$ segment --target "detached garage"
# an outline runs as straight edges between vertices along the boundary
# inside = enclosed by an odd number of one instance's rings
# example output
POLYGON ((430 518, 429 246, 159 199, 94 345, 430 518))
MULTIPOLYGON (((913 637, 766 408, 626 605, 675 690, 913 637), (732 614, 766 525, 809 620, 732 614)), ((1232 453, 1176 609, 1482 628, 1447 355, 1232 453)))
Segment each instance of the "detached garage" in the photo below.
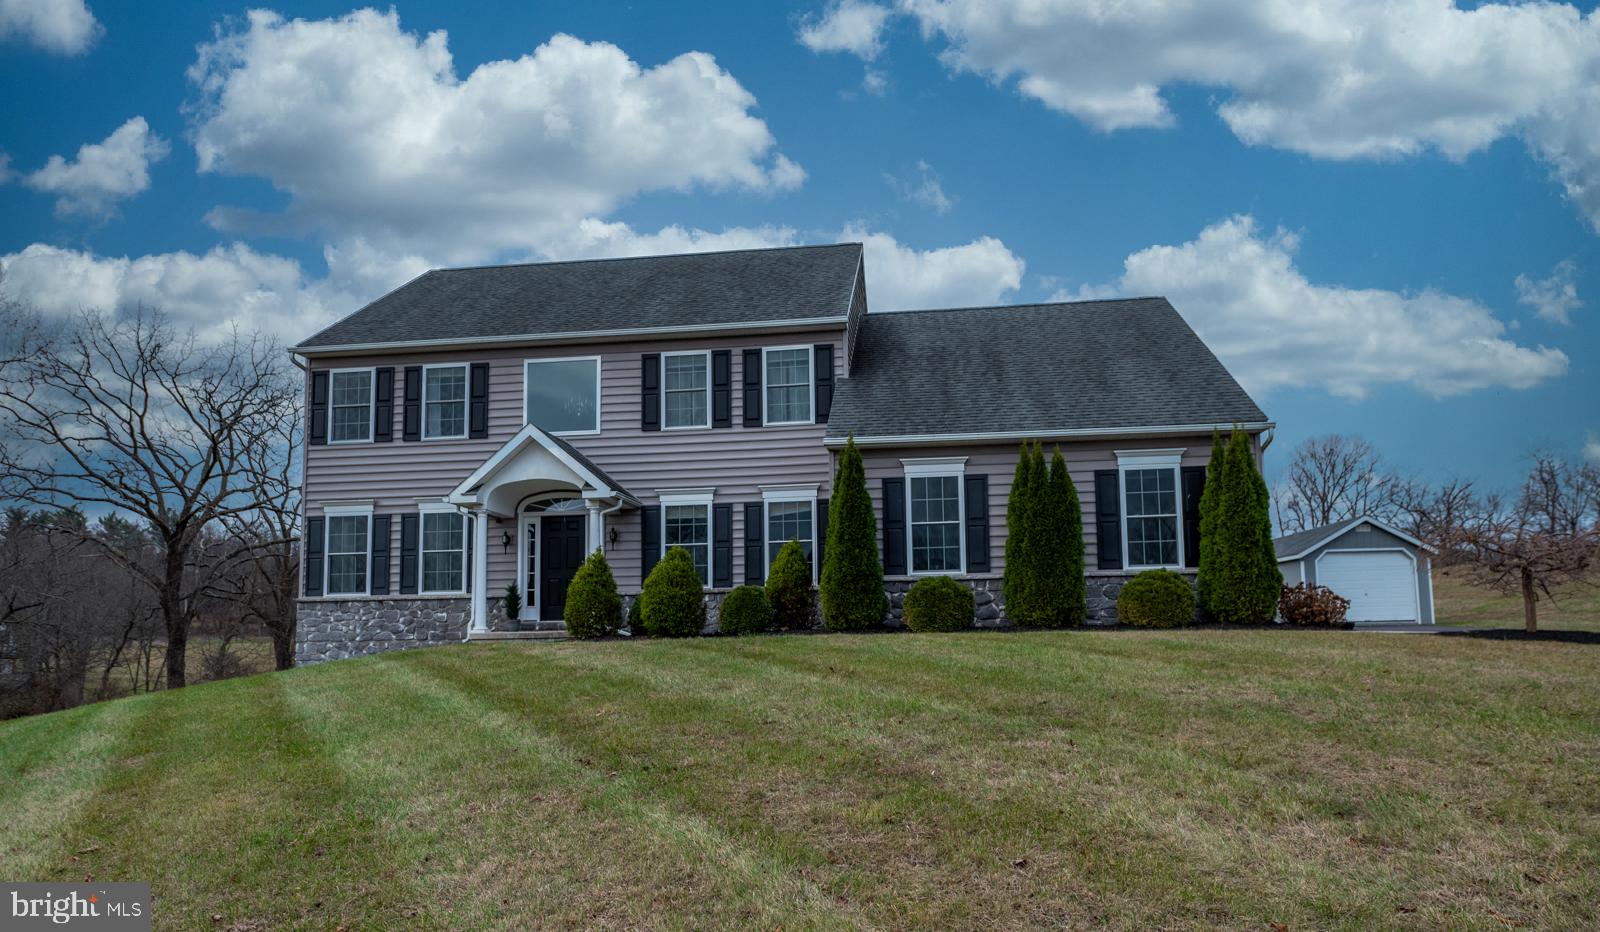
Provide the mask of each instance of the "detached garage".
POLYGON ((1364 516, 1277 538, 1274 542, 1285 586, 1307 582, 1330 589, 1351 601, 1346 619, 1358 623, 1434 623, 1431 563, 1432 548, 1380 520, 1364 516))

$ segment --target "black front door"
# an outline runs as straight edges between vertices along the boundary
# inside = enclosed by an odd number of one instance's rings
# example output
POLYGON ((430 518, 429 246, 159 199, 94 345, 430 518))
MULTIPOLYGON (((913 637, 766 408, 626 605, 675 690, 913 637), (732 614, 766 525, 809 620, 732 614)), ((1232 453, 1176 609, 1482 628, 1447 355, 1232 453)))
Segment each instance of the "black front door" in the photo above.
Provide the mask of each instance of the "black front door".
POLYGON ((540 519, 541 546, 540 551, 540 621, 559 621, 563 619, 568 585, 585 558, 585 516, 547 516, 540 519))

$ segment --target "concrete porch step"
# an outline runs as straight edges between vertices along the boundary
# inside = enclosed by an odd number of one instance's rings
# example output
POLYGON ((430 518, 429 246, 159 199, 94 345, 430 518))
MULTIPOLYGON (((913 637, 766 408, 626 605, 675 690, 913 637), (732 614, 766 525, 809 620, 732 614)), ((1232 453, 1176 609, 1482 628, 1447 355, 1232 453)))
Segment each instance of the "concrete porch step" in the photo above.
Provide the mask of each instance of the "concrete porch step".
POLYGON ((531 630, 470 632, 468 637, 470 641, 520 640, 563 640, 568 637, 564 629, 557 630, 531 630))

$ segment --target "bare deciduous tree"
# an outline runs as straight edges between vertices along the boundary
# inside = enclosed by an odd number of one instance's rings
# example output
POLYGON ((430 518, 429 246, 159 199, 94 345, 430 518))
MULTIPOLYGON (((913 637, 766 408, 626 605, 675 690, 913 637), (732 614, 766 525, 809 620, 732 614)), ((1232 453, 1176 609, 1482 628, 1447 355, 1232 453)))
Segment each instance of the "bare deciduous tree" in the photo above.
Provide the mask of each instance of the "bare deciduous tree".
POLYGON ((1359 437, 1331 434, 1307 439, 1295 449, 1274 495, 1277 522, 1283 533, 1292 533, 1362 516, 1371 516, 1390 521, 1395 515, 1400 482, 1385 469, 1381 458, 1371 444, 1359 437))
POLYGON ((159 559, 155 567, 131 559, 85 527, 78 537, 143 581, 154 594, 165 629, 165 674, 168 688, 184 686, 187 639, 200 599, 227 561, 199 560, 197 546, 209 525, 246 515, 258 507, 254 466, 262 448, 279 440, 284 420, 298 417, 298 383, 287 374, 284 354, 264 340, 238 338, 213 346, 174 333, 158 313, 145 312, 119 319, 84 312, 68 326, 50 326, 15 306, 0 308, 0 327, 8 339, 0 380, 0 497, 50 508, 69 506, 129 514, 146 526, 159 559))

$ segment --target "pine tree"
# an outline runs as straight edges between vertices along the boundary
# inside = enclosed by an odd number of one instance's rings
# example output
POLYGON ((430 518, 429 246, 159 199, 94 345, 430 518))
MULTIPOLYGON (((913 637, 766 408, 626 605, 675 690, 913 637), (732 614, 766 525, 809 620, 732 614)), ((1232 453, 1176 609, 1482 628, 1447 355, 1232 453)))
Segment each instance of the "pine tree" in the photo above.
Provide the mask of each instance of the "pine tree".
POLYGON ((1052 568, 1052 587, 1059 595, 1056 600, 1060 612, 1057 623, 1066 626, 1081 625, 1087 620, 1085 557, 1081 504, 1061 449, 1056 446, 1050 465, 1051 508, 1055 516, 1053 524, 1059 536, 1052 568))
POLYGON ((1249 436, 1236 428, 1228 445, 1212 526, 1214 541, 1208 555, 1214 565, 1208 572, 1210 611, 1219 622, 1241 624, 1258 624, 1272 621, 1281 589, 1281 576, 1272 547, 1269 498, 1264 480, 1256 468, 1249 436))
POLYGON ((1026 561, 1030 531, 1032 481, 1032 460, 1027 443, 1022 443, 1007 502, 1007 536, 1004 551, 1004 567, 1002 585, 1005 613, 1015 624, 1025 624, 1019 619, 1031 616, 1031 582, 1026 561))
POLYGON ((1216 534, 1216 517, 1223 492, 1227 448, 1219 431, 1214 429, 1212 450, 1207 466, 1207 474, 1199 506, 1199 547, 1197 585, 1198 602, 1202 616, 1209 619, 1212 615, 1209 595, 1212 579, 1216 570, 1212 556, 1216 534))
POLYGON ((884 589, 882 565, 878 549, 877 529, 861 456, 852 434, 841 452, 833 484, 821 585, 824 625, 831 630, 862 630, 880 626, 889 607, 884 589))

